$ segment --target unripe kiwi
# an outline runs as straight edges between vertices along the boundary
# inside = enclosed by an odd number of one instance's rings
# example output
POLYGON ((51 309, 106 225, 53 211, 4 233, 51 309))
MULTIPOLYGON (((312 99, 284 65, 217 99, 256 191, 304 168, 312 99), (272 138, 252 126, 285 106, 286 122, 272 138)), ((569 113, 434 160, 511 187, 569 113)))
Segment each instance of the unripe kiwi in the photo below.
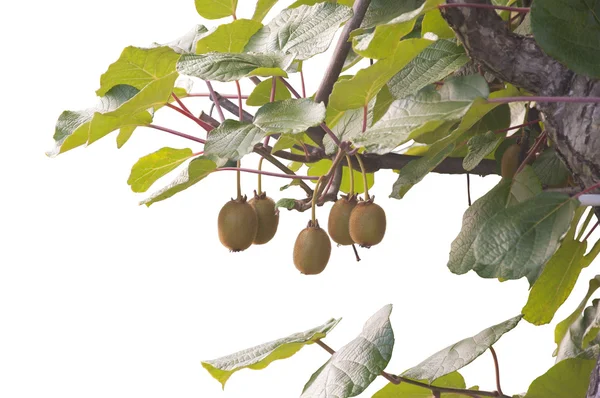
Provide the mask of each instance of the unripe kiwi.
POLYGON ((301 273, 308 275, 313 275, 321 273, 325 268, 331 255, 331 243, 329 237, 325 231, 319 227, 318 222, 314 226, 311 221, 306 229, 301 231, 296 240, 293 255, 293 260, 296 267, 301 273))
POLYGON ((509 179, 513 178, 520 164, 520 159, 521 147, 517 144, 511 144, 505 151, 502 156, 501 163, 501 177, 509 179))
POLYGON ((386 216, 384 210, 378 205, 371 200, 358 203, 351 213, 349 221, 349 232, 353 241, 363 247, 368 248, 381 242, 385 234, 386 226, 386 216))
POLYGON ((273 238, 277 230, 279 221, 279 215, 275 207, 275 202, 263 192, 259 195, 255 192, 255 196, 248 202, 254 209, 258 218, 258 228, 256 236, 254 239, 253 243, 258 245, 265 244, 273 238))
POLYGON ((352 211, 358 203, 355 196, 343 197, 341 199, 337 200, 330 211, 328 223, 328 231, 331 239, 339 245, 350 245, 354 243, 349 232, 349 223, 350 215, 352 211))
POLYGON ((221 210, 218 216, 218 228, 219 238, 222 244, 229 249, 234 252, 242 251, 250 247, 257 234, 258 224, 258 217, 253 207, 246 201, 246 197, 236 200, 232 200, 226 203, 221 210))

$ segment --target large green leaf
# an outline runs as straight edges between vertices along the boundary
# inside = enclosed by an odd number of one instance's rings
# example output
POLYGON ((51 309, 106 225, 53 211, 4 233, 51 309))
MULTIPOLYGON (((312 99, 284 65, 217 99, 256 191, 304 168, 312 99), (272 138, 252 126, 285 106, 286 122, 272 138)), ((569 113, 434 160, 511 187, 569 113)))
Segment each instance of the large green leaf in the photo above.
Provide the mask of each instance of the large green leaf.
POLYGON ((271 9, 278 1, 279 0, 258 0, 255 9, 252 19, 259 22, 263 22, 262 21, 271 9))
POLYGON ((449 79, 439 91, 433 86, 427 86, 415 95, 394 101, 384 116, 362 135, 354 140, 356 145, 365 147, 367 151, 382 154, 390 152, 400 145, 426 132, 432 131, 448 121, 459 120, 466 114, 476 98, 487 97, 489 93, 487 83, 480 75, 471 75, 449 79))
POLYGON ((233 120, 226 120, 217 128, 211 131, 208 135, 204 150, 205 156, 217 162, 231 160, 238 160, 249 153, 253 151, 255 145, 259 143, 267 135, 265 131, 251 123, 241 122, 233 120))
POLYGON ((177 70, 182 74, 199 78, 205 80, 214 80, 222 82, 228 82, 238 80, 244 77, 251 76, 287 76, 286 69, 290 66, 293 61, 293 57, 280 54, 258 54, 246 53, 242 54, 234 53, 211 53, 207 54, 186 54, 181 57, 177 65, 177 70))
POLYGON ((113 87, 119 85, 128 85, 141 90, 149 84, 162 78, 176 73, 176 64, 181 56, 168 46, 164 46, 147 49, 139 48, 130 46, 124 49, 119 59, 114 63, 110 65, 108 69, 101 77, 101 87, 97 90, 96 95, 103 96, 113 87))
POLYGON ((468 149, 468 153, 463 160, 463 168, 468 171, 473 169, 487 156, 494 151, 499 144, 504 139, 503 135, 497 134, 492 131, 490 131, 484 134, 472 137, 467 143, 468 149))
POLYGON ((355 52, 364 57, 379 59, 385 58, 394 53, 402 37, 410 33, 413 29, 417 18, 441 4, 444 0, 376 0, 371 2, 361 28, 353 33, 353 48, 355 52), (371 33, 369 27, 376 27, 371 33))
POLYGON ((462 47, 449 40, 439 40, 425 49, 419 54, 387 83, 393 96, 399 99, 414 94, 426 86, 442 79, 448 76, 467 63, 469 59, 462 47))
POLYGON ((340 349, 318 370, 312 376, 305 386, 301 398, 313 398, 331 397, 344 398, 357 396, 365 390, 385 368, 390 361, 394 344, 394 335, 389 319, 392 309, 392 305, 387 305, 371 317, 365 324, 362 331, 358 337, 340 349))
POLYGON ((344 80, 340 80, 335 84, 328 103, 331 107, 340 111, 359 108, 363 107, 369 103, 389 80, 393 76, 411 61, 415 56, 432 43, 431 41, 422 39, 410 39, 400 42, 394 53, 389 57, 376 63, 369 67, 358 71, 354 77, 344 80))
MULTIPOLYGON (((331 130, 340 141, 351 141, 356 137, 362 134, 362 130, 364 117, 364 109, 353 109, 345 111, 333 127, 329 126, 331 130)), ((333 154, 337 151, 338 147, 337 145, 329 135, 325 135, 323 139, 323 144, 327 154, 333 154)), ((373 118, 373 107, 376 101, 372 99, 367 111, 367 126, 371 125, 373 118)))
POLYGON ((205 36, 208 32, 207 28, 203 25, 197 25, 181 37, 177 39, 166 44, 164 44, 174 50, 177 54, 196 53, 196 44, 198 40, 205 36))
POLYGON ((532 166, 534 170, 544 185, 551 186, 562 187, 567 181, 570 174, 569 171, 563 162, 558 156, 555 150, 551 148, 544 151, 535 161, 532 166))
POLYGON ((196 54, 203 54, 211 52, 232 53, 239 53, 243 52, 244 48, 252 36, 263 27, 261 23, 253 20, 239 19, 227 24, 222 24, 210 33, 205 35, 197 41, 196 50, 196 54))
POLYGON ((120 130, 118 135, 117 138, 117 146, 120 150, 123 146, 131 137, 137 126, 123 126, 120 130))
MULTIPOLYGON (((406 383, 395 384, 390 383, 374 394, 371 398, 435 398, 431 390, 426 388, 406 383)), ((461 389, 465 389, 466 387, 465 381, 462 375, 458 372, 452 372, 435 380, 431 385, 438 387, 461 389)), ((453 398, 467 397, 468 396, 452 394, 453 398)))
POLYGON ((526 168, 512 180, 504 179, 487 193, 476 201, 464 213, 461 230, 456 239, 452 242, 451 249, 447 266, 454 273, 459 274, 463 274, 477 267, 478 264, 474 254, 474 243, 477 237, 488 220, 504 209, 509 203, 527 200, 536 194, 541 191, 541 184, 537 183, 534 191, 529 187, 535 185, 531 182, 524 184, 520 184, 519 181, 531 181, 531 175, 535 176, 530 168, 526 168))
POLYGON ((244 51, 262 53, 282 52, 292 54, 296 59, 305 60, 328 49, 339 26, 352 17, 352 11, 349 7, 332 3, 322 3, 312 6, 301 6, 297 8, 284 10, 267 25, 257 32, 250 40, 244 51))
POLYGON ((528 300, 522 311, 525 320, 536 325, 540 325, 549 323, 558 309, 569 296, 582 270, 586 264, 583 260, 587 247, 587 242, 580 242, 574 238, 583 211, 582 207, 573 219, 569 230, 560 247, 544 267, 541 274, 530 291, 528 300))
POLYGON ((585 398, 590 380, 590 375, 595 365, 595 361, 587 359, 567 359, 556 364, 547 372, 533 381, 529 388, 525 398, 585 398))
POLYGON ((532 29, 536 40, 545 52, 563 63, 576 72, 588 75, 596 78, 600 77, 600 2, 593 0, 545 0, 534 2, 531 9, 531 19, 532 29))
MULTIPOLYGON (((140 92, 136 88, 125 85, 120 85, 112 88, 105 96, 100 98, 97 107, 88 109, 83 111, 66 111, 61 114, 57 122, 54 136, 55 144, 55 148, 47 153, 50 156, 54 156, 79 146, 84 145, 89 142, 92 131, 94 119, 98 120, 104 114, 112 114, 118 111, 122 105, 136 97, 140 92)), ((136 115, 130 115, 128 122, 114 128, 116 129, 129 126, 149 123, 152 119, 150 113, 145 110, 136 115)))
POLYGON ((203 156, 191 160, 188 166, 175 180, 165 187, 151 195, 150 197, 139 203, 144 204, 149 207, 154 203, 167 199, 199 182, 207 176, 217 168, 217 164, 213 161, 203 156))
POLYGON ((193 156, 192 150, 188 148, 184 149, 177 149, 166 147, 141 158, 133 166, 129 177, 128 182, 133 192, 146 192, 154 182, 174 169, 193 156))
POLYGON ((522 317, 518 316, 497 325, 487 328, 474 336, 460 341, 438 352, 416 366, 406 371, 401 375, 413 379, 431 381, 458 370, 472 362, 500 339, 505 334, 517 326, 522 317))
POLYGON ((573 218, 575 210, 579 205, 579 201, 561 193, 543 192, 526 201, 504 209, 485 222, 473 244, 475 260, 478 264, 475 270, 482 277, 489 278, 518 279, 525 276, 532 285, 538 277, 542 267, 554 253, 560 244, 560 238, 566 233, 573 218))
POLYGON ((324 324, 304 332, 296 333, 286 337, 250 348, 218 359, 202 362, 202 366, 217 380, 224 386, 233 373, 246 368, 258 370, 265 368, 273 362, 291 357, 306 345, 314 344, 312 343, 323 338, 339 323, 340 319, 332 319, 324 324))
POLYGON ((433 9, 425 14, 422 22, 421 33, 424 38, 427 33, 432 33, 436 35, 440 39, 451 39, 455 38, 455 33, 450 27, 441 14, 440 9, 433 9))
POLYGON ((290 133, 294 134, 303 132, 310 127, 316 126, 325 120, 326 109, 323 103, 316 103, 310 99, 289 99, 291 100, 279 101, 263 105, 256 113, 254 120, 254 124, 262 129, 267 133, 290 133))
MULTIPOLYGON (((269 102, 270 102, 270 96, 272 88, 272 84, 273 78, 270 78, 263 81, 256 86, 248 98, 246 102, 247 106, 261 106, 269 102)), ((278 82, 276 85, 275 97, 275 101, 280 101, 290 99, 291 95, 289 91, 282 82, 278 82)))
POLYGON ((209 19, 218 19, 226 17, 235 15, 237 6, 238 0, 195 0, 195 4, 197 12, 204 18, 209 19))

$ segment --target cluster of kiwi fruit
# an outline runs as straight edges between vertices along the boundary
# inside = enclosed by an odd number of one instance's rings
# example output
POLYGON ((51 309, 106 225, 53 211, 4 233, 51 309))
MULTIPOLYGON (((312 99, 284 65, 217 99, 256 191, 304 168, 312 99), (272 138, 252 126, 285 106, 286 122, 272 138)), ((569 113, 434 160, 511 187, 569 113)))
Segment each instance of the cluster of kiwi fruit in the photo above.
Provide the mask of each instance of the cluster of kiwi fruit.
POLYGON ((254 197, 249 202, 246 196, 236 199, 232 199, 223 206, 218 216, 218 232, 221 243, 231 251, 236 252, 242 251, 248 249, 252 244, 259 245, 265 244, 273 238, 277 230, 279 222, 279 215, 275 208, 275 202, 263 192, 258 195, 255 190, 254 197))
MULTIPOLYGON (((221 243, 231 251, 236 252, 245 250, 253 244, 260 245, 267 243, 275 236, 279 222, 279 215, 275 207, 275 202, 264 193, 256 194, 249 202, 245 196, 237 199, 232 199, 224 205, 218 216, 218 232, 221 243)), ((359 200, 353 194, 337 200, 329 214, 328 228, 332 241, 343 246, 356 244, 368 248, 382 242, 386 228, 386 218, 384 210, 371 199, 359 200)), ((308 275, 320 274, 325 268, 331 255, 331 241, 326 231, 320 227, 317 219, 310 221, 307 227, 301 231, 296 240, 293 253, 293 260, 296 267, 301 273, 308 275)))

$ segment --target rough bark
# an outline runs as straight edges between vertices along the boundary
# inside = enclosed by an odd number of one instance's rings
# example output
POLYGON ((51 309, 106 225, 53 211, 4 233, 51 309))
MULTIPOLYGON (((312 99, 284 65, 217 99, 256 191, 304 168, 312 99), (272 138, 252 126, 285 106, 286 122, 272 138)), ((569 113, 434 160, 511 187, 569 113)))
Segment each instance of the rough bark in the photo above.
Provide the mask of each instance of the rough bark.
MULTIPOLYGON (((533 94, 547 96, 600 97, 600 81, 576 74, 543 52, 533 38, 516 35, 509 31, 505 24, 494 10, 468 8, 444 8, 443 15, 464 45, 471 58, 500 79, 522 88, 533 94)), ((555 144, 558 153, 582 188, 600 182, 600 104, 562 103, 538 103, 537 107, 542 113, 547 131, 555 144)), ((481 3, 481 0, 448 0, 447 3, 481 3)), ((483 2, 490 4, 489 0, 483 2)))

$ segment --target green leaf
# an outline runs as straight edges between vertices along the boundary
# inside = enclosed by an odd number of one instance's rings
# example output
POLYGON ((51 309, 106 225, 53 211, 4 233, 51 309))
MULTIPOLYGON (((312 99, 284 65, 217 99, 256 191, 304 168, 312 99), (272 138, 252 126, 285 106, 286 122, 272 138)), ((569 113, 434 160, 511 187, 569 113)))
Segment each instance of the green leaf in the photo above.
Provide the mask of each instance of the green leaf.
POLYGON ((169 173, 191 157, 193 156, 192 150, 188 148, 184 149, 177 149, 166 147, 153 153, 140 158, 132 168, 127 184, 130 185, 133 192, 146 192, 151 185, 161 177, 169 173))
POLYGON ((380 374, 390 361, 394 343, 394 335, 389 319, 392 309, 392 305, 386 305, 369 319, 365 324, 362 331, 358 337, 340 349, 318 370, 312 376, 305 386, 301 398, 322 397, 326 396, 344 398, 357 396, 365 390, 380 374))
MULTIPOLYGON (((402 383, 398 384, 388 383, 385 387, 374 394, 371 398, 435 398, 431 390, 426 388, 406 383, 402 383)), ((461 389, 466 389, 466 384, 464 378, 459 372, 452 372, 435 380, 431 385, 438 387, 461 389)), ((456 398, 467 396, 453 394, 452 397, 456 398)))
POLYGON ((273 362, 291 357, 306 345, 314 344, 312 343, 323 338, 339 323, 340 319, 332 319, 324 324, 304 332, 296 333, 286 337, 266 343, 217 359, 208 361, 203 361, 202 365, 211 375, 214 378, 220 382, 224 388, 227 381, 233 373, 246 368, 257 370, 264 369, 273 362))
MULTIPOLYGON (((339 120, 332 126, 328 126, 337 138, 341 141, 350 141, 362 134, 362 130, 364 117, 364 109, 353 109, 345 111, 339 120)), ((323 137, 323 144, 327 155, 337 153, 338 146, 328 134, 323 137)), ((371 125, 373 118, 373 107, 376 101, 371 101, 367 114, 367 126, 371 125)))
POLYGON ((344 80, 339 80, 334 86, 329 105, 333 108, 341 111, 351 109, 361 108, 368 104, 388 81, 426 47, 432 44, 432 42, 424 39, 408 39, 400 42, 397 47, 395 52, 389 57, 383 60, 377 62, 373 65, 367 68, 359 70, 354 77, 344 80))
POLYGON ((277 208, 281 208, 279 207, 285 208, 289 210, 293 210, 294 209, 296 204, 296 200, 295 199, 286 198, 278 200, 275 206, 277 208))
POLYGON ((239 53, 243 52, 244 48, 252 36, 263 27, 261 23, 253 20, 239 19, 227 24, 222 24, 209 34, 205 35, 197 41, 196 54, 203 54, 211 52, 232 53, 239 53))
POLYGON ((455 371, 459 370, 473 361, 499 340, 503 335, 517 326, 523 316, 517 316, 497 325, 495 325, 484 330, 472 337, 464 339, 438 352, 416 366, 401 374, 405 377, 418 380, 425 380, 430 382, 455 371))
MULTIPOLYGON (((270 78, 263 81, 256 86, 246 101, 246 105, 251 106, 261 106, 265 104, 270 102, 270 96, 272 88, 272 84, 273 78, 270 78)), ((284 84, 279 82, 276 86, 275 97, 275 101, 280 101, 290 99, 291 95, 289 91, 284 84)))
POLYGON ((585 398, 590 380, 590 375, 595 365, 595 361, 587 359, 567 359, 556 364, 547 372, 533 381, 529 388, 525 398, 585 398))
POLYGON ((297 8, 284 10, 267 25, 257 32, 250 40, 245 50, 246 52, 266 53, 281 52, 291 54, 298 60, 306 60, 317 54, 324 52, 328 49, 340 25, 350 19, 353 11, 349 7, 332 3, 321 3, 313 6, 304 5, 297 8))
POLYGON ((504 138, 502 135, 496 134, 492 131, 489 131, 485 134, 472 137, 467 143, 468 149, 468 154, 463 160, 463 168, 468 171, 473 169, 487 156, 495 150, 498 145, 504 138))
POLYGON ((166 44, 165 45, 169 47, 174 51, 179 54, 196 53, 196 45, 199 39, 200 39, 208 33, 207 28, 203 25, 197 25, 181 37, 173 41, 166 44))
POLYGON ((590 280, 588 290, 584 298, 574 312, 568 316, 565 320, 561 321, 555 328, 555 343, 560 344, 565 337, 569 328, 579 317, 584 310, 587 303, 592 295, 600 286, 600 275, 598 275, 590 280))
POLYGON ((451 39, 455 38, 454 32, 442 16, 439 9, 433 9, 425 14, 422 22, 421 33, 423 37, 428 33, 432 33, 436 35, 440 39, 451 39))
POLYGON ((600 3, 596 1, 584 0, 547 0, 534 3, 531 8, 531 20, 532 28, 536 41, 546 53, 560 61, 576 72, 587 75, 591 77, 600 78, 600 3))
POLYGON ((262 21, 271 9, 278 1, 279 0, 258 0, 255 9, 252 19, 259 22, 263 22, 262 21))
POLYGON ((230 160, 239 160, 244 156, 252 152, 256 144, 260 143, 267 134, 264 130, 250 123, 236 121, 228 119, 217 128, 213 130, 207 135, 207 139, 204 150, 205 156, 216 162, 230 160))
MULTIPOLYGON (((513 181, 504 179, 487 193, 472 204, 465 212, 463 218, 461 231, 457 237, 452 243, 448 264, 447 265, 451 272, 458 274, 463 274, 477 267, 477 262, 474 253, 474 244, 475 240, 488 220, 504 209, 510 201, 527 200, 529 194, 531 198, 531 188, 523 189, 521 184, 515 182, 521 179, 528 180, 527 174, 532 174, 531 169, 525 169, 519 173, 513 181)), ((541 191, 541 186, 538 181, 537 190, 541 191)))
POLYGON ((379 121, 387 112, 391 105, 395 100, 390 91, 387 85, 384 85, 377 95, 376 100, 373 111, 373 121, 369 126, 379 121))
POLYGON ((569 230, 560 247, 544 267, 541 274, 530 291, 528 300, 522 311, 525 320, 536 325, 541 325, 550 323, 556 312, 569 296, 585 264, 583 260, 587 247, 587 243, 576 241, 575 236, 578 223, 583 213, 583 209, 578 211, 572 222, 569 230))
POLYGON ((414 95, 393 102, 385 115, 362 135, 356 138, 354 142, 357 146, 365 147, 367 151, 382 154, 390 152, 400 145, 426 132, 432 131, 441 126, 444 122, 458 120, 465 115, 477 97, 487 97, 489 93, 485 80, 480 75, 471 75, 449 79, 439 91, 432 86, 428 86, 414 95))
POLYGON ((570 173, 569 171, 563 162, 558 156, 556 152, 552 147, 544 151, 535 161, 532 166, 538 176, 543 184, 552 187, 561 187, 566 184, 570 173))
POLYGON ((122 148, 125 143, 130 139, 137 126, 125 126, 121 128, 117 137, 117 145, 118 149, 122 148))
POLYGON ((281 135, 280 135, 272 149, 273 154, 274 153, 278 151, 288 149, 299 143, 299 140, 297 135, 293 134, 283 134, 281 135))
POLYGON ((195 0, 195 4, 198 14, 204 18, 213 20, 235 15, 238 1, 236 0, 195 0))
POLYGON ((139 48, 130 46, 125 49, 118 60, 109 66, 108 70, 101 76, 101 87, 96 91, 96 95, 103 96, 113 87, 119 85, 128 85, 141 90, 152 82, 176 73, 176 65, 181 55, 166 46, 158 47, 147 49, 139 48))
POLYGON ((316 103, 311 99, 289 99, 291 100, 279 101, 265 104, 255 113, 254 124, 262 129, 267 133, 290 133, 294 134, 303 132, 310 127, 317 126, 325 120, 326 110, 324 103, 316 103))
POLYGON ((541 272, 541 268, 555 252, 559 245, 561 237, 566 233, 573 218, 575 209, 579 206, 579 202, 565 194, 549 192, 544 192, 526 201, 507 208, 500 211, 486 222, 473 243, 475 258, 478 264, 475 270, 481 277, 488 278, 519 279, 524 276, 533 284, 541 272))
POLYGON ((463 47, 456 45, 453 41, 447 40, 439 40, 425 49, 420 53, 387 83, 393 96, 399 99, 414 94, 426 86, 449 76, 469 61, 463 47))
POLYGON ((290 66, 293 61, 293 57, 280 54, 255 54, 247 53, 243 54, 231 53, 210 53, 208 54, 184 54, 180 59, 177 65, 177 70, 182 74, 199 78, 205 80, 214 80, 222 82, 228 82, 239 80, 244 77, 253 76, 282 76, 287 77, 285 70, 290 66))
POLYGON ((187 168, 171 183, 165 187, 140 203, 146 205, 148 207, 157 202, 165 200, 182 191, 192 186, 202 180, 217 168, 217 164, 213 161, 203 156, 194 159, 189 163, 187 168))

